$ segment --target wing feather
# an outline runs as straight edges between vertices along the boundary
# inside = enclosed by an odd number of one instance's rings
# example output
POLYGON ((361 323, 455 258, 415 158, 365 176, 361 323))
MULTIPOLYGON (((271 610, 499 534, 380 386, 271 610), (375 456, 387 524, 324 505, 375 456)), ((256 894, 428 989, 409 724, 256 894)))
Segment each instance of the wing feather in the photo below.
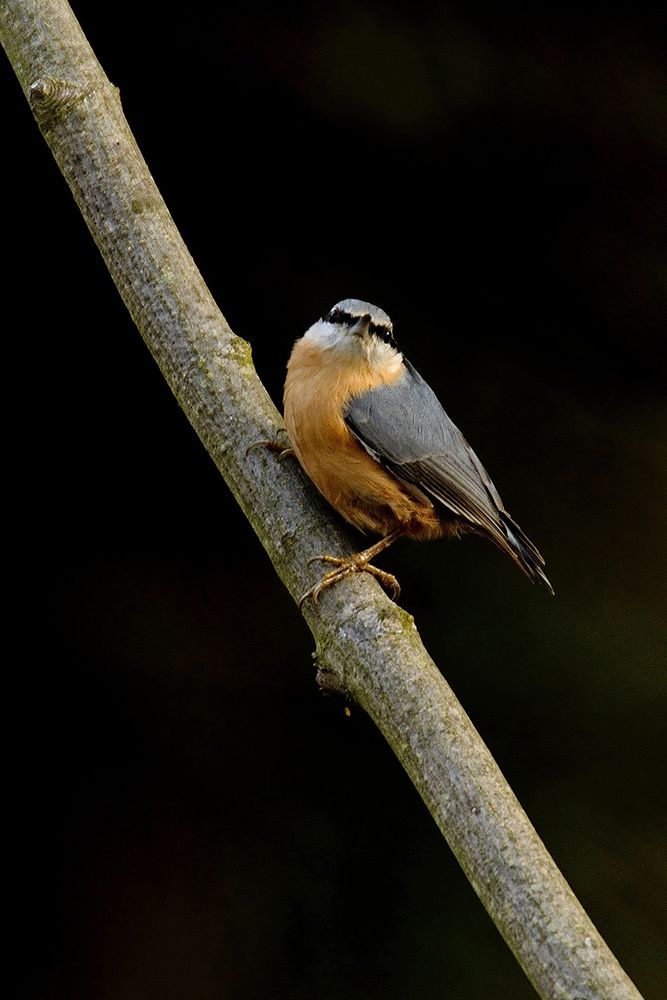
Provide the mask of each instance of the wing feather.
POLYGON ((495 535, 500 534, 506 542, 498 513, 503 509, 502 502, 488 474, 462 434, 446 413, 434 393, 409 362, 405 361, 403 374, 397 382, 371 390, 351 400, 345 414, 346 423, 352 432, 372 455, 399 478, 422 489, 438 500, 454 514, 495 535))
POLYGON ((371 390, 350 400, 344 417, 350 430, 369 453, 399 479, 420 489, 438 501, 456 517, 485 534, 512 557, 531 579, 540 583, 553 593, 551 586, 542 569, 544 561, 539 551, 507 513, 497 491, 483 465, 462 434, 445 412, 433 391, 408 361, 404 359, 404 371, 394 383, 371 390))

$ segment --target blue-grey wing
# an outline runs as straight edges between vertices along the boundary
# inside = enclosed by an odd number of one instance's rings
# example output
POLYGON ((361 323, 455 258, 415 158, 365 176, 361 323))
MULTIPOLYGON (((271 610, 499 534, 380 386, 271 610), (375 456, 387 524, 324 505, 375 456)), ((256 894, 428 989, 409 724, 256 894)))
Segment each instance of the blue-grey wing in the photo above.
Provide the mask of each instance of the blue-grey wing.
POLYGON ((456 426, 447 415, 434 393, 409 362, 404 361, 404 371, 394 383, 371 390, 351 400, 346 410, 345 419, 349 429, 374 458, 399 479, 416 486, 469 525, 482 531, 510 555, 534 582, 539 582, 553 594, 553 589, 543 571, 544 561, 537 548, 505 510, 500 497, 483 465, 456 426))
POLYGON ((454 514, 475 526, 485 529, 506 545, 507 539, 499 516, 503 508, 502 502, 488 474, 460 431, 447 415, 433 391, 408 361, 404 361, 404 371, 397 381, 387 386, 381 386, 351 400, 345 414, 346 423, 351 431, 372 455, 401 480, 417 486, 427 494, 439 501, 454 514))

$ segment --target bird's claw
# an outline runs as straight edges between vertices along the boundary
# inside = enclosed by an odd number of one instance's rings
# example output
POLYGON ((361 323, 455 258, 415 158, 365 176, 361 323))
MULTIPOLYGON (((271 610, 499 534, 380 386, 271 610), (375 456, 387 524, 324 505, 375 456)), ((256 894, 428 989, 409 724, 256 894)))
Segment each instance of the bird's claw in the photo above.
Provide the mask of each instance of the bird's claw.
POLYGON ((331 563, 337 567, 324 575, 321 580, 307 591, 299 598, 298 605, 301 609, 306 600, 310 598, 316 606, 321 592, 327 589, 346 577, 357 572, 366 572, 375 577, 386 590, 391 591, 392 600, 396 600, 400 594, 400 586, 396 577, 372 565, 369 560, 361 553, 344 558, 327 555, 321 555, 313 557, 308 560, 308 565, 318 561, 331 563))
MULTIPOLYGON (((273 452, 278 452, 278 461, 281 462, 285 457, 294 453, 291 445, 285 445, 285 443, 275 439, 263 439, 251 443, 247 448, 245 454, 247 458, 250 452, 256 448, 265 448, 273 452)), ((286 431, 279 431, 287 437, 286 431)))

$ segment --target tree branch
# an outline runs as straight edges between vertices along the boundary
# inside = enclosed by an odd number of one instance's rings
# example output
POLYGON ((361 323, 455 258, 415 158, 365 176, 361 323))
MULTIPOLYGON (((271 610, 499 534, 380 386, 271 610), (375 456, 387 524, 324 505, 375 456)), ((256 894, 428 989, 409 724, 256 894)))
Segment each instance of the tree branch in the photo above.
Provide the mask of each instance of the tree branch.
MULTIPOLYGON (((330 513, 294 461, 279 462, 269 450, 247 448, 257 440, 275 437, 283 423, 253 368, 249 344, 233 334, 207 289, 173 223, 122 114, 118 93, 106 78, 65 0, 0 0, 0 36, 40 128, 72 192, 129 311, 177 399, 243 509, 290 593, 296 598, 314 582, 306 559, 324 552, 346 554, 352 551, 351 538, 331 521, 330 513)), ((565 882, 459 703, 423 647, 411 616, 389 601, 369 575, 361 574, 326 591, 317 608, 307 601, 303 612, 316 640, 320 682, 355 699, 378 725, 416 786, 480 898, 542 998, 628 1000, 639 996, 565 882)))

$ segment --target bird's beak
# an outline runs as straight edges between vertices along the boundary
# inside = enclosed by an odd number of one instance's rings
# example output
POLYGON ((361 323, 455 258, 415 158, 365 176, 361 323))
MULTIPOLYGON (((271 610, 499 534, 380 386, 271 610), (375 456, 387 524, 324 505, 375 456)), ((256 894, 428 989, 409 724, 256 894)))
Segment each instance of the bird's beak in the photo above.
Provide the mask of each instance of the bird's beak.
POLYGON ((349 328, 349 332, 353 335, 363 338, 368 332, 370 321, 370 315, 365 315, 360 317, 354 325, 349 328))

